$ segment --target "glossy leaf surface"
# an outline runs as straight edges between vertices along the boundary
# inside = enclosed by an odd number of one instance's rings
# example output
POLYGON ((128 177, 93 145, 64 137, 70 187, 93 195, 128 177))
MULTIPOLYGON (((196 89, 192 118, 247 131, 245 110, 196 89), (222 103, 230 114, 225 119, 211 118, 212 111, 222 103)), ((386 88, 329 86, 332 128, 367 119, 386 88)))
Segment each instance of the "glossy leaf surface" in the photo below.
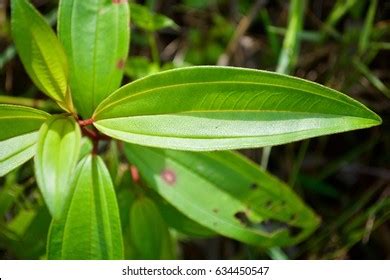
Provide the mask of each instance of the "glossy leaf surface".
POLYGON ((48 244, 48 259, 123 259, 123 248, 122 235, 118 207, 114 190, 109 173, 103 162, 99 157, 89 155, 82 160, 78 165, 72 186, 73 195, 68 208, 67 214, 58 221, 54 220, 52 222, 48 244))
POLYGON ((35 145, 37 141, 39 128, 46 120, 50 116, 47 113, 34 109, 26 107, 0 104, 0 125, 1 129, 0 140, 0 176, 3 176, 14 169, 27 161, 34 156, 36 149, 35 145))
POLYGON ((80 151, 81 134, 80 129, 73 117, 60 115, 51 117, 40 129, 36 155, 34 160, 35 164, 35 171, 37 182, 47 206, 54 219, 59 219, 64 210, 65 202, 71 197, 71 180, 73 177, 80 151))
POLYGON ((218 233, 237 240, 251 244, 265 247, 289 245, 300 241, 313 232, 318 224, 318 219, 312 211, 284 184, 272 176, 265 172, 243 157, 232 152, 197 153, 150 148, 127 144, 126 149, 126 155, 136 164, 147 183, 171 204, 184 214, 204 226, 218 233))
POLYGON ((58 31, 60 39, 64 46, 69 62, 71 72, 70 81, 71 89, 75 104, 78 111, 84 118, 89 118, 95 108, 106 96, 119 87, 122 77, 128 52, 129 40, 129 11, 127 1, 97 0, 64 0, 60 1, 59 14, 58 31))
POLYGON ((11 0, 12 10, 12 33, 16 48, 26 70, 29 75, 37 87, 46 94, 55 100, 63 108, 69 111, 73 109, 70 94, 68 88, 68 68, 65 53, 53 30, 43 17, 28 1, 24 0, 11 0))
POLYGON ((130 219, 130 230, 131 240, 137 252, 137 257, 140 259, 161 259, 164 255, 165 244, 170 242, 170 237, 167 226, 154 202, 150 199, 146 197, 139 197, 133 204, 131 208, 130 219))
POLYGON ((100 104, 94 115, 95 125, 100 131, 112 137, 132 143, 165 148, 187 150, 221 150, 276 145, 322 135, 369 127, 380 124, 381 120, 378 116, 363 105, 343 94, 315 83, 296 78, 270 72, 226 67, 191 67, 163 72, 138 80, 123 87, 111 95, 100 104))

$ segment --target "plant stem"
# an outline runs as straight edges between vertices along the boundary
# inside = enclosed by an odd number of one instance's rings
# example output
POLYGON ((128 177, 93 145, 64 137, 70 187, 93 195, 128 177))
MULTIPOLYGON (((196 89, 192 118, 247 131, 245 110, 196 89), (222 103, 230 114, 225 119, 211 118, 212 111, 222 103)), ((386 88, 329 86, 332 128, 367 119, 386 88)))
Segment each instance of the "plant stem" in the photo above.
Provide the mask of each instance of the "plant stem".
POLYGON ((148 39, 151 53, 152 58, 153 62, 160 66, 160 58, 158 49, 157 44, 156 38, 155 37, 155 33, 150 31, 148 31, 147 34, 148 39))
POLYGON ((310 139, 303 141, 298 152, 298 154, 292 169, 289 181, 289 185, 292 189, 293 188, 297 178, 304 158, 308 148, 310 141, 310 139))

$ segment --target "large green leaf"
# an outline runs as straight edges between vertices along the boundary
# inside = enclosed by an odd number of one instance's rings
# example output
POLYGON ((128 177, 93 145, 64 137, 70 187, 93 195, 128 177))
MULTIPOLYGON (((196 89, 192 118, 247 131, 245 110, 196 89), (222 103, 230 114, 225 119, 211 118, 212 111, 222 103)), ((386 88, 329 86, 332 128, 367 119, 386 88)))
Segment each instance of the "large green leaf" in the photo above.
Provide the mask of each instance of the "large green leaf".
POLYGON ((16 48, 27 72, 37 87, 46 94, 55 100, 64 109, 70 111, 73 109, 70 93, 68 89, 68 68, 65 53, 54 32, 46 21, 32 5, 27 0, 11 0, 12 10, 12 33, 16 48))
POLYGON ((131 241, 137 252, 137 258, 142 259, 164 259, 164 250, 167 246, 163 245, 171 243, 168 228, 160 213, 158 208, 152 200, 146 197, 139 197, 133 204, 131 208, 130 221, 130 231, 131 241))
POLYGON ((95 107, 109 94, 119 87, 122 77, 129 46, 129 13, 127 1, 97 0, 63 0, 60 2, 59 13, 58 31, 60 39, 64 46, 68 57, 71 70, 70 76, 71 89, 76 107, 81 115, 86 118, 91 116, 95 107))
POLYGON ((35 145, 37 141, 38 131, 40 127, 50 115, 42 111, 26 107, 0 104, 0 125, 1 129, 0 140, 0 176, 3 176, 14 169, 27 161, 34 156, 36 150, 35 145))
POLYGON ((71 196, 70 185, 80 152, 81 134, 80 129, 73 117, 69 116, 58 115, 50 118, 41 128, 39 134, 39 138, 37 146, 37 152, 35 158, 35 171, 37 182, 47 206, 54 219, 59 219, 64 209, 65 203, 71 196))
POLYGON ((315 83, 296 78, 270 72, 226 67, 192 67, 163 72, 138 80, 123 87, 111 95, 99 105, 94 115, 95 125, 100 131, 112 137, 135 144, 185 150, 217 150, 276 145, 316 136, 369 127, 380 124, 381 120, 377 115, 358 102, 338 92, 315 83))
POLYGON ((53 220, 50 231, 48 243, 48 259, 123 259, 123 248, 122 235, 118 207, 114 190, 109 173, 102 160, 98 156, 90 155, 82 160, 78 165, 72 185, 73 195, 65 215, 59 220, 53 220))
POLYGON ((125 149, 128 157, 136 164, 148 185, 156 191, 170 203, 185 215, 202 225, 218 233, 247 243, 266 247, 288 245, 301 241, 314 231, 318 224, 318 219, 312 211, 284 184, 243 157, 233 152, 198 153, 159 149, 127 144, 125 149))

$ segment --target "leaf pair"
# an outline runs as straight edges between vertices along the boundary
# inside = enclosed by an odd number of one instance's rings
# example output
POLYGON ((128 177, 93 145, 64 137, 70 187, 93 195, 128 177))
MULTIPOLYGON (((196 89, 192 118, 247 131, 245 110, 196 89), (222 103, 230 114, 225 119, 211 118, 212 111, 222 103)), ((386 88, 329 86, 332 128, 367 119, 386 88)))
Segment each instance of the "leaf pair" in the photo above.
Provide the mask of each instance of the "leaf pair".
POLYGON ((39 89, 53 99, 66 111, 75 113, 77 109, 79 114, 86 118, 90 117, 94 109, 106 96, 119 87, 123 74, 123 70, 127 56, 129 41, 129 14, 127 3, 119 3, 109 0, 100 1, 68 0, 61 1, 59 9, 58 31, 61 44, 58 40, 54 32, 44 19, 27 0, 12 0, 12 33, 16 48, 27 72, 39 89), (72 107, 74 101, 76 108, 72 107))
MULTIPOLYGON (((117 206, 110 177, 101 159, 87 157, 83 162, 84 166, 74 171, 80 156, 81 136, 80 129, 74 118, 77 112, 84 117, 90 117, 97 104, 120 85, 129 44, 129 14, 127 3, 107 0, 101 1, 61 1, 59 11, 58 30, 60 41, 45 20, 27 0, 12 0, 12 32, 16 48, 28 74, 39 89, 58 103, 62 108, 73 116, 60 115, 50 117, 45 113, 24 107, 0 106, 0 122, 6 131, 0 140, 6 149, 0 150, 0 175, 3 175, 35 155, 35 171, 39 188, 53 218, 51 241, 61 240, 61 258, 122 258, 122 245, 117 206), (65 238, 69 234, 78 234, 91 239, 81 241, 89 249, 73 253, 74 245, 65 238), (84 214, 83 219, 77 219, 78 212, 83 205, 85 199, 91 203, 84 214), (81 186, 77 179, 81 176, 79 172, 84 172, 83 177, 87 186, 81 186), (35 144, 39 137, 37 148, 35 144)), ((88 151, 88 142, 82 152, 88 151)))

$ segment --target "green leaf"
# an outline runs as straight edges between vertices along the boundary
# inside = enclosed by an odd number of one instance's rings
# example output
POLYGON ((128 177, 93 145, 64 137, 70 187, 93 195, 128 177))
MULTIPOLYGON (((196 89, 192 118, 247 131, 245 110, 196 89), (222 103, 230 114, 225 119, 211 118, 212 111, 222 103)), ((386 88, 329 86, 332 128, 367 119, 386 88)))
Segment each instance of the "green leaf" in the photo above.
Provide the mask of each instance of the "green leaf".
POLYGON ((38 185, 48 208, 54 219, 59 219, 63 212, 66 202, 71 196, 71 187, 70 185, 78 159, 80 151, 81 135, 80 129, 73 117, 60 115, 51 117, 40 129, 36 155, 34 160, 35 164, 35 173, 38 185))
POLYGON ((22 62, 27 72, 37 87, 47 95, 55 100, 64 109, 68 111, 72 111, 73 107, 69 90, 68 89, 68 68, 65 53, 54 32, 43 17, 28 1, 24 0, 11 0, 12 12, 12 34, 16 48, 20 56, 22 62))
POLYGON ((171 19, 163 15, 154 13, 147 8, 141 5, 133 3, 130 3, 129 5, 131 13, 131 19, 134 24, 138 27, 147 31, 153 32, 162 29, 170 27, 172 28, 176 28, 178 27, 175 22, 171 19))
POLYGON ((146 197, 139 197, 133 204, 131 208, 130 219, 130 230, 131 240, 137 252, 137 257, 140 259, 162 259, 164 252, 164 243, 170 243, 170 237, 167 226, 154 202, 150 199, 146 197))
POLYGON ((161 199, 155 200, 161 214, 164 219, 169 226, 172 227, 182 233, 188 235, 192 237, 197 237, 201 238, 206 237, 211 237, 215 235, 215 233, 209 229, 190 219, 170 204, 164 200, 160 198, 161 199))
POLYGON ((79 160, 80 160, 89 154, 93 151, 93 144, 90 138, 84 137, 81 140, 80 149, 79 160))
POLYGON ((222 235, 247 243, 264 247, 291 245, 304 239, 314 231, 318 224, 318 219, 312 211, 292 192, 290 188, 243 157, 233 152, 198 153, 156 149, 127 144, 125 150, 127 155, 137 166, 149 186, 185 215, 202 225, 222 235))
POLYGON ((50 115, 42 111, 26 107, 0 104, 0 125, 1 129, 0 140, 0 176, 3 176, 14 169, 27 161, 34 156, 36 150, 35 145, 37 141, 38 134, 37 132, 41 126, 50 115))
POLYGON ((119 87, 121 82, 128 52, 130 32, 129 29, 129 13, 127 1, 120 1, 104 0, 100 1, 92 0, 61 0, 59 8, 59 14, 58 31, 60 39, 63 44, 68 57, 71 71, 70 76, 70 84, 72 93, 76 107, 81 115, 85 118, 89 118, 92 114, 95 108, 106 96, 119 87))
POLYGON ((119 212, 113 185, 108 171, 100 157, 92 155, 88 155, 78 164, 72 185, 73 195, 70 204, 66 209, 68 209, 67 214, 59 220, 53 220, 49 234, 48 247, 48 259, 123 259, 123 246, 119 212))
POLYGON ((109 136, 131 143, 165 148, 198 151, 231 149, 277 145, 312 137, 374 126, 381 123, 381 118, 358 102, 334 90, 309 81, 270 72, 227 67, 190 67, 163 72, 138 80, 123 87, 111 95, 99 105, 94 116, 96 128, 109 136))

